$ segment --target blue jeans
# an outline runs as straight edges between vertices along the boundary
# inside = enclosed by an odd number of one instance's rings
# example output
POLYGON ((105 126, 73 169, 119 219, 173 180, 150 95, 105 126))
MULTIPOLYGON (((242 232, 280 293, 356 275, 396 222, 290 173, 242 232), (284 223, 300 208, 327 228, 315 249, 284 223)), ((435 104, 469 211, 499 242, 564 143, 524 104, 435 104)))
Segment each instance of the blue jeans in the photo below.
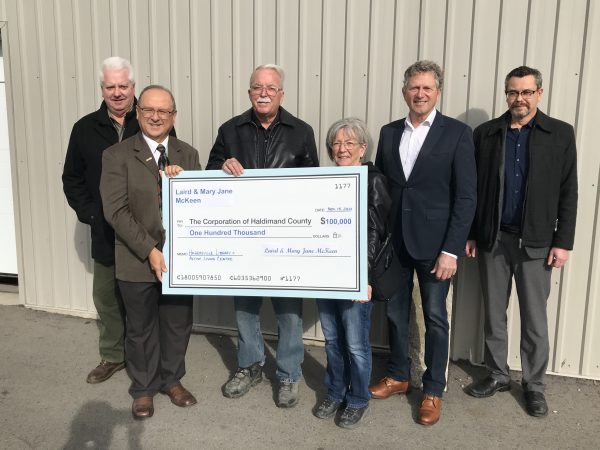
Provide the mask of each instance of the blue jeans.
POLYGON ((367 406, 370 398, 370 394, 368 389, 372 367, 372 359, 369 335, 372 306, 372 302, 365 303, 340 300, 317 299, 317 304, 322 330, 325 337, 325 348, 327 359, 327 364, 325 380, 329 398, 336 401, 346 401, 348 407, 361 408, 367 406))
POLYGON ((401 269, 399 275, 403 281, 401 289, 392 296, 387 304, 387 312, 390 347, 390 359, 388 365, 388 376, 398 381, 410 381, 409 330, 410 307, 412 303, 413 275, 415 271, 419 282, 426 331, 425 336, 425 360, 426 370, 422 379, 424 393, 441 397, 446 385, 446 379, 445 375, 448 357, 449 333, 446 305, 446 298, 449 290, 450 280, 439 281, 430 272, 435 264, 435 260, 415 260, 411 258, 404 247, 398 256, 401 262, 401 269))
MULTIPOLYGON (((276 374, 280 382, 298 383, 301 377, 301 366, 304 356, 302 317, 302 299, 294 298, 271 298, 278 325, 278 340, 276 358, 277 369, 276 374)), ((264 340, 261 332, 260 319, 260 309, 262 305, 262 297, 234 297, 234 305, 239 336, 238 341, 238 367, 246 368, 256 363, 264 364, 265 359, 264 340)))

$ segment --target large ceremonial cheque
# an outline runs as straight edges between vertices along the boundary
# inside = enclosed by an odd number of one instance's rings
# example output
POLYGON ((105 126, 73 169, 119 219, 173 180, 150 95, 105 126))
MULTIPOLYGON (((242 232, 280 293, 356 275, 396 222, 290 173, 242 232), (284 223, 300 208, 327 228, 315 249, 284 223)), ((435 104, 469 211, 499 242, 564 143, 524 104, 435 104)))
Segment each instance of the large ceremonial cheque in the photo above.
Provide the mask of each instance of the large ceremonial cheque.
POLYGON ((246 170, 241 177, 233 177, 221 171, 185 171, 175 178, 162 178, 163 224, 167 233, 164 250, 168 271, 163 278, 162 291, 166 294, 226 295, 352 299, 367 299, 367 167, 321 167, 323 168, 246 170))

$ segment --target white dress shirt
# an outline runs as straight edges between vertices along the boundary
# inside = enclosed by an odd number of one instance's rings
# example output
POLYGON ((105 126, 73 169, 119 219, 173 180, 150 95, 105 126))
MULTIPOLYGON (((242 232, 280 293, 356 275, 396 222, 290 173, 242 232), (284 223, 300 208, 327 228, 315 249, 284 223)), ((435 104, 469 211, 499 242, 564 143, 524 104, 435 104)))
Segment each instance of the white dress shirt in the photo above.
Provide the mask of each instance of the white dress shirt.
POLYGON ((436 114, 436 109, 434 108, 424 121, 414 128, 408 116, 405 121, 405 127, 401 139, 399 147, 400 158, 405 176, 406 180, 408 180, 423 144, 428 134, 436 114))
POLYGON ((165 155, 168 155, 168 143, 169 137, 168 135, 162 143, 158 143, 147 136, 143 133, 142 134, 142 135, 145 141, 149 147, 154 157, 155 161, 158 166, 158 161, 160 156, 160 152, 157 149, 158 145, 163 145, 165 148, 165 155))

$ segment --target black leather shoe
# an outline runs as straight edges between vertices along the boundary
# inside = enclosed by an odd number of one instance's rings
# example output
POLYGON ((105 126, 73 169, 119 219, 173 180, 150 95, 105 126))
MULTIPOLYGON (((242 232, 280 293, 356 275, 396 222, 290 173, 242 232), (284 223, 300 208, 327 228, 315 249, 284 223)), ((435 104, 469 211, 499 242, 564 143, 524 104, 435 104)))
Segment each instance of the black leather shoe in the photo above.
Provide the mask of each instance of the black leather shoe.
POLYGON ((526 404, 526 409, 528 414, 535 417, 545 417, 548 413, 548 407, 545 398, 544 393, 535 391, 528 391, 524 393, 526 404))
POLYGON ((489 376, 484 379, 476 382, 474 382, 465 389, 465 392, 470 395, 477 398, 482 398, 489 397, 493 395, 497 392, 502 392, 510 390, 510 382, 506 383, 502 383, 495 379, 489 376))

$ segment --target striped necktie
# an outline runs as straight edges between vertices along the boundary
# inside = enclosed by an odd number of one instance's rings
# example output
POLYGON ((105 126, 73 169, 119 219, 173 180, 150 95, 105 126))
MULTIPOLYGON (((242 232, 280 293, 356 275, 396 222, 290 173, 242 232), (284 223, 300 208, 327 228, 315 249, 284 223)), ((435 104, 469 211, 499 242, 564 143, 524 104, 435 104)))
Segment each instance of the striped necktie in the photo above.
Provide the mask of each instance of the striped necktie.
MULTIPOLYGON (((165 152, 165 148, 162 144, 158 145, 156 149, 160 154, 158 161, 158 169, 164 171, 165 167, 169 165, 169 161, 167 156, 165 152)), ((158 196, 159 208, 161 212, 162 217, 162 182, 161 177, 159 172, 158 179, 158 196)))

